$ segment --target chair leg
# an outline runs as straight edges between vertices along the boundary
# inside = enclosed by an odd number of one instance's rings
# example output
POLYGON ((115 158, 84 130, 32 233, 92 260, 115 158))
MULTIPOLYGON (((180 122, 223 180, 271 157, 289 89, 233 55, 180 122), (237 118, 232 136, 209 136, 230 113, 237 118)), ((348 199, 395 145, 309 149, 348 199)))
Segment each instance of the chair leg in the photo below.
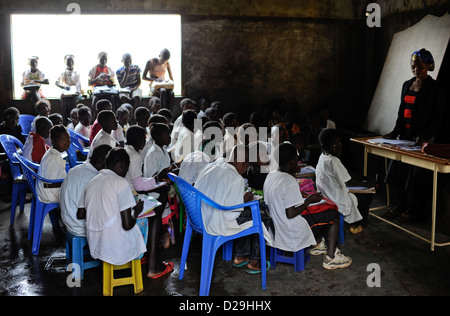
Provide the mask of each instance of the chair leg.
POLYGON ((133 260, 132 263, 132 272, 135 279, 134 284, 134 291, 135 293, 139 293, 143 291, 143 285, 142 272, 141 261, 139 260, 133 260))
POLYGON ((233 241, 231 240, 223 244, 223 260, 228 261, 232 260, 233 250, 233 241))
POLYGON ((41 238, 43 222, 44 222, 43 205, 40 203, 36 203, 34 221, 32 247, 32 253, 33 255, 37 255, 39 251, 40 242, 41 238))
POLYGON ((339 225, 339 229, 338 238, 339 244, 343 244, 345 243, 344 230, 344 218, 342 214, 340 214, 340 216, 339 221, 340 221, 339 225))
POLYGON ((35 215, 36 201, 34 197, 33 197, 31 205, 29 220, 28 241, 29 240, 31 240, 33 235, 33 231, 34 225, 35 215))
POLYGON ((26 198, 27 190, 27 185, 23 183, 21 184, 20 185, 19 192, 20 210, 21 214, 24 211, 26 198))
POLYGON ((266 275, 267 271, 266 260, 266 252, 264 235, 262 231, 259 233, 260 245, 261 267, 261 273, 262 285, 262 289, 265 290, 266 288, 266 275))
POLYGON ((202 247, 201 275, 200 280, 200 285, 199 296, 208 296, 209 294, 212 276, 214 262, 215 256, 214 246, 212 238, 209 236, 203 236, 202 247))
POLYGON ((18 198, 20 190, 19 188, 20 184, 18 183, 13 183, 12 189, 11 204, 11 212, 10 225, 11 227, 14 226, 15 216, 15 214, 17 203, 18 198))
POLYGON ((192 232, 192 228, 189 223, 189 221, 187 221, 185 233, 181 258, 180 264, 179 279, 180 280, 182 280, 184 276, 184 272, 190 243, 192 232))

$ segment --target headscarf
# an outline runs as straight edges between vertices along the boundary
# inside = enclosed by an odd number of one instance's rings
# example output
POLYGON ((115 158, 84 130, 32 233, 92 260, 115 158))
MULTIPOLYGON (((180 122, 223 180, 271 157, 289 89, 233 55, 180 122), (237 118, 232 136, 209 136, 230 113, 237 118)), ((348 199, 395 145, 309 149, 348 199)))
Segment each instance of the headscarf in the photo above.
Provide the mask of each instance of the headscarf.
POLYGON ((411 56, 411 61, 419 60, 424 63, 428 65, 430 65, 429 71, 433 71, 435 68, 435 64, 434 59, 431 53, 425 49, 423 47, 422 49, 415 51, 411 56))

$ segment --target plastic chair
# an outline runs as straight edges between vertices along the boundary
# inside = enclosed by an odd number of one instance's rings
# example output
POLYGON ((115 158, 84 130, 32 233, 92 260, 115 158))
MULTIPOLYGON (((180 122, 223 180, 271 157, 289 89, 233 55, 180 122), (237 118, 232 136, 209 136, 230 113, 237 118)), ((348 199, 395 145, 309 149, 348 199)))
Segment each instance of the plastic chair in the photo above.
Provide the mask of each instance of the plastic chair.
MULTIPOLYGON (((84 279, 84 270, 102 265, 100 260, 95 260, 90 257, 88 245, 86 237, 76 236, 66 232, 66 258, 67 264, 72 263, 77 264, 80 269, 79 279, 84 279), (84 256, 87 256, 88 261, 85 261, 84 256)), ((76 270, 76 268, 72 267, 73 274, 76 270)))
POLYGON ((70 135, 71 141, 71 142, 74 146, 83 156, 87 156, 89 152, 89 148, 86 148, 81 145, 84 143, 86 147, 87 146, 90 144, 89 139, 71 129, 68 129, 70 135))
POLYGON ((292 264, 294 265, 295 272, 302 271, 305 269, 305 262, 309 259, 309 255, 305 248, 295 252, 292 253, 292 256, 287 256, 285 251, 278 249, 279 248, 270 247, 270 263, 274 270, 277 262, 292 264))
POLYGON ((189 248, 192 232, 194 231, 203 235, 200 286, 199 296, 204 296, 209 295, 212 274, 215 256, 218 248, 229 241, 242 237, 257 233, 259 236, 260 244, 261 266, 262 288, 266 290, 266 261, 265 242, 259 207, 259 201, 253 201, 239 205, 228 207, 223 206, 216 203, 200 192, 187 182, 173 173, 169 173, 168 176, 177 186, 183 201, 188 220, 187 220, 184 240, 180 265, 180 269, 179 280, 183 279, 185 266, 189 248), (201 210, 201 206, 202 202, 206 203, 221 211, 227 211, 250 206, 254 225, 232 236, 217 236, 209 235, 204 228, 201 210))
POLYGON ((21 171, 19 161, 14 157, 14 153, 17 153, 17 147, 23 150, 23 144, 15 137, 11 135, 4 134, 0 136, 0 141, 8 158, 12 176, 13 178, 12 192, 11 203, 11 209, 10 226, 14 225, 15 218, 15 214, 18 198, 20 205, 20 212, 24 211, 25 202, 27 190, 27 184, 26 180, 21 171))
POLYGON ((113 296, 113 288, 117 286, 128 285, 134 285, 134 293, 138 293, 143 291, 143 284, 141 262, 140 260, 133 260, 125 264, 118 266, 105 262, 103 262, 103 296, 113 296), (127 277, 119 278, 114 278, 114 271, 119 270, 123 270, 126 269, 131 269, 131 276, 127 277))
POLYGON ((343 244, 345 243, 344 230, 344 218, 342 214, 340 214, 340 220, 338 236, 338 240, 339 244, 343 244))
POLYGON ((19 122, 17 123, 21 126, 22 132, 22 136, 23 134, 26 138, 31 130, 31 127, 32 123, 36 116, 25 114, 21 114, 19 117, 19 122))
MULTIPOLYGON (((38 170, 39 165, 29 161, 16 153, 14 155, 20 162, 22 170, 33 193, 33 198, 31 207, 28 239, 32 238, 32 254, 37 256, 39 249, 45 216, 51 211, 59 207, 59 202, 46 204, 40 201, 36 193, 35 178, 47 183, 61 183, 65 179, 60 179, 52 180, 44 178, 37 174, 33 169, 38 170)), ((59 221, 53 212, 50 212, 51 225, 56 226, 59 221)))

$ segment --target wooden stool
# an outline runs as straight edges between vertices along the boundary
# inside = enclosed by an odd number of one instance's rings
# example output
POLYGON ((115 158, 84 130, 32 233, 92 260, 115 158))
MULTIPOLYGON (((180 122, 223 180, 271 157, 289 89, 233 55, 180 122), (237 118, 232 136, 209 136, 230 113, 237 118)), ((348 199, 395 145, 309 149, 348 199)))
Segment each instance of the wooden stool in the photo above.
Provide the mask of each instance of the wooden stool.
POLYGON ((133 260, 125 264, 118 266, 103 262, 103 296, 113 296, 113 288, 117 286, 128 285, 132 284, 134 287, 134 293, 139 293, 143 291, 143 284, 141 264, 141 260, 133 260), (120 278, 114 279, 114 270, 123 270, 125 269, 131 269, 131 276, 129 277, 120 278))

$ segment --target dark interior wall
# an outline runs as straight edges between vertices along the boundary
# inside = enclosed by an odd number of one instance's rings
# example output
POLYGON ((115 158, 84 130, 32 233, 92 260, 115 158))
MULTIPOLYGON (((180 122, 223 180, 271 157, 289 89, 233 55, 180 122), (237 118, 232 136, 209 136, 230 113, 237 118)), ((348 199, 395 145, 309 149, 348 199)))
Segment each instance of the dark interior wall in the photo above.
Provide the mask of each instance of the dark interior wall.
MULTIPOLYGON (((183 95, 195 98, 205 95, 214 100, 220 100, 231 110, 246 116, 253 110, 259 109, 271 99, 284 97, 301 120, 309 110, 325 103, 334 107, 333 118, 341 126, 357 129, 363 124, 393 34, 415 23, 430 11, 444 11, 449 2, 435 0, 395 2, 380 0, 383 16, 381 29, 367 28, 364 12, 369 0, 299 0, 294 2, 287 0, 251 0, 247 1, 227 0, 168 0, 164 1, 140 0, 101 0, 97 1, 77 0, 82 14, 100 13, 179 13, 182 17, 183 42, 182 47, 182 73, 183 95)), ((51 0, 41 1, 37 7, 32 0, 11 1, 0 0, 0 100, 2 108, 14 104, 22 111, 31 111, 23 103, 10 100, 12 94, 10 52, 9 13, 56 13, 65 14, 67 5, 73 1, 51 0)), ((59 103, 54 99, 53 105, 59 103)))
MULTIPOLYGON (((221 100, 230 111, 236 111, 245 117, 253 110, 259 109, 271 99, 283 97, 298 114, 304 117, 309 109, 323 103, 349 103, 345 99, 350 93, 363 90, 361 76, 361 67, 355 66, 364 63, 365 56, 362 52, 366 43, 359 42, 364 39, 360 16, 364 8, 364 1, 347 0, 329 1, 300 0, 293 5, 291 1, 226 1, 222 0, 208 1, 146 1, 132 0, 128 1, 102 0, 93 2, 79 1, 82 13, 114 12, 119 13, 178 13, 182 15, 183 46, 182 50, 183 95, 194 98, 205 95, 212 100, 221 100)), ((0 38, 1 42, 0 97, 3 107, 11 104, 11 75, 9 39, 9 14, 27 12, 64 13, 68 3, 53 0, 43 1, 35 11, 30 11, 31 0, 14 2, 1 2, 0 7, 0 22, 2 26, 0 38)), ((29 109, 22 102, 12 102, 27 113, 29 109)))

